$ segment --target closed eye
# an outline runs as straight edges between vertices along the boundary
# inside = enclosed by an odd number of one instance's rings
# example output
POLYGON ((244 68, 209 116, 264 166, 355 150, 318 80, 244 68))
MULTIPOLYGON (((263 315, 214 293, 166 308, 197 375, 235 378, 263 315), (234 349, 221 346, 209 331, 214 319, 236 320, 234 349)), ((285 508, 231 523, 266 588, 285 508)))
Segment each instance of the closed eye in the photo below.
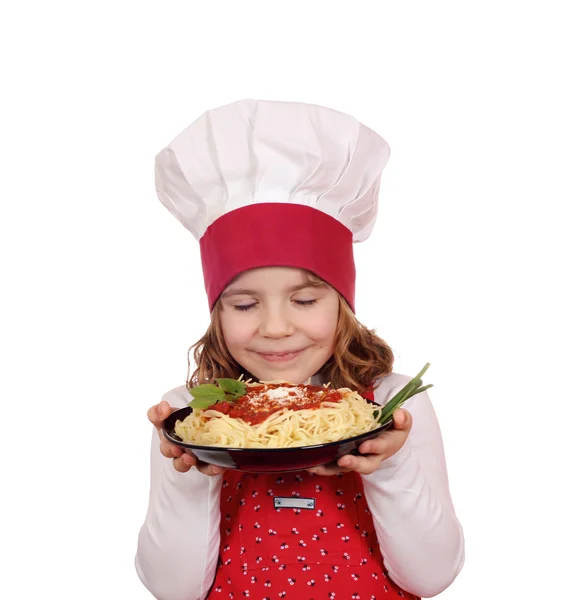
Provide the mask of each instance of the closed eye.
POLYGON ((237 305, 233 306, 234 309, 238 311, 247 311, 256 306, 256 303, 251 303, 253 304, 245 305, 237 305))
POLYGON ((309 306, 315 304, 317 301, 317 299, 313 299, 311 300, 295 300, 294 302, 299 305, 302 306, 309 306))
MULTIPOLYGON (((245 312, 257 306, 257 302, 246 305, 234 305, 233 308, 238 311, 245 312)), ((318 299, 312 299, 310 300, 294 300, 294 303, 300 306, 310 306, 316 303, 318 299)))

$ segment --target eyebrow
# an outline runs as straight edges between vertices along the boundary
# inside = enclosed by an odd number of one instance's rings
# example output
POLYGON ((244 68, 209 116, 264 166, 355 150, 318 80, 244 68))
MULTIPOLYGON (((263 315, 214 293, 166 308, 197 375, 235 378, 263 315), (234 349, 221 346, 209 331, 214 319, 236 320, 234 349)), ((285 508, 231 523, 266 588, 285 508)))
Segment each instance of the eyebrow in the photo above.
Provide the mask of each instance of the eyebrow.
MULTIPOLYGON (((257 291, 253 290, 237 288, 231 288, 221 294, 221 298, 226 298, 231 296, 242 295, 257 295, 257 291)), ((299 291, 303 289, 309 288, 324 287, 324 283, 317 284, 309 282, 305 282, 288 288, 286 292, 294 292, 299 291)))

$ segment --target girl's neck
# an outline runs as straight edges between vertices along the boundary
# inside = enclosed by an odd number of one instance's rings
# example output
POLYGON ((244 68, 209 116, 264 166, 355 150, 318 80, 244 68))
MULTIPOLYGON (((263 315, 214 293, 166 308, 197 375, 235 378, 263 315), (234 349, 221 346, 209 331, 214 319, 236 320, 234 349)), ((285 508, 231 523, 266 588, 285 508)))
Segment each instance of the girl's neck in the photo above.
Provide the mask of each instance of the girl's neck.
POLYGON ((315 374, 311 379, 310 381, 311 385, 322 385, 324 382, 320 374, 315 374))

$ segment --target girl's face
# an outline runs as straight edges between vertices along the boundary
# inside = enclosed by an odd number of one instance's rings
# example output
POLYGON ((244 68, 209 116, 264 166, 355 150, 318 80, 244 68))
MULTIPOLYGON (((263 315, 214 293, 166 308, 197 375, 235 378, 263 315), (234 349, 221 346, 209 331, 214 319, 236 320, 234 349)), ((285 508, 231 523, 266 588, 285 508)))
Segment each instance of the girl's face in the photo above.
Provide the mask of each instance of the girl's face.
POLYGON ((261 380, 285 380, 295 383, 303 383, 323 366, 333 353, 334 338, 338 321, 339 301, 337 292, 326 284, 318 286, 310 284, 305 270, 286 267, 266 267, 249 270, 239 275, 225 290, 221 296, 221 325, 226 345, 233 358, 252 375, 261 380))

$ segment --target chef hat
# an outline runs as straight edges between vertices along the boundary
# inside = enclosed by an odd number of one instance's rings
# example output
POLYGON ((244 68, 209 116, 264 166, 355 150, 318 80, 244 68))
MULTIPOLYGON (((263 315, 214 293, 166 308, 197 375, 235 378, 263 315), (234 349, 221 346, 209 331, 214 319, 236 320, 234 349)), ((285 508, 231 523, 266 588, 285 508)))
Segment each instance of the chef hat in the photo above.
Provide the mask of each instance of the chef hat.
POLYGON ((211 309, 226 286, 240 273, 249 269, 268 266, 287 266, 307 269, 337 289, 354 309, 355 272, 352 243, 365 240, 370 234, 376 217, 380 177, 389 157, 389 146, 380 136, 350 116, 327 108, 302 103, 244 100, 205 112, 156 156, 156 187, 159 199, 172 214, 199 240, 206 291, 211 309))

